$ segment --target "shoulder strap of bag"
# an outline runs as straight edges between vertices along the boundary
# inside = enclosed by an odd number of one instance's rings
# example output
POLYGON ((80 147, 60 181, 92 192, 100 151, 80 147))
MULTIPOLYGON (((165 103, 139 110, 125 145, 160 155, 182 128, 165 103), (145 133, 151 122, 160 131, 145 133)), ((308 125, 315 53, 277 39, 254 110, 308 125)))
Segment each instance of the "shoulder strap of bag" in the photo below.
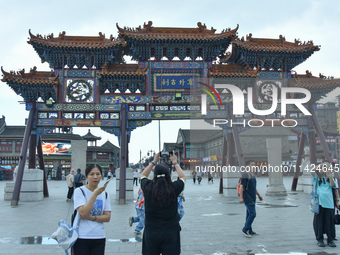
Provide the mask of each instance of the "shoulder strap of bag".
POLYGON ((317 188, 318 184, 318 179, 317 177, 315 183, 314 188, 314 192, 316 196, 317 194, 317 190, 318 186, 317 188))
MULTIPOLYGON (((72 227, 74 227, 78 229, 80 220, 80 217, 78 212, 78 210, 74 219, 74 221, 72 227)), ((83 191, 82 187, 79 187, 83 194, 85 198, 86 201, 86 198, 84 190, 83 191)))
MULTIPOLYGON (((71 202, 68 210, 67 216, 65 220, 66 222, 67 220, 68 219, 72 204, 71 202)), ((82 188, 80 187, 79 187, 85 198, 86 199, 85 193, 84 192, 82 188)))
POLYGON ((251 178, 251 177, 249 173, 247 173, 248 176, 247 181, 246 189, 247 191, 249 186, 249 182, 251 178))

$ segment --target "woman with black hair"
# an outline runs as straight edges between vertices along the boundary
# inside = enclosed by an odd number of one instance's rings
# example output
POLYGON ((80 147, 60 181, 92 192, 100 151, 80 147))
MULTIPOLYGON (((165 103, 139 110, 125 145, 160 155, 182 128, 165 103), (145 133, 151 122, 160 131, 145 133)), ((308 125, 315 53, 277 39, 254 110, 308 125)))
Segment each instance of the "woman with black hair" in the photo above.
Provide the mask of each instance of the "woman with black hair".
POLYGON ((334 214, 335 212, 334 207, 339 208, 339 201, 334 202, 332 189, 336 189, 337 187, 336 183, 333 177, 332 169, 330 164, 328 161, 324 161, 324 162, 318 165, 311 169, 311 173, 313 177, 313 182, 314 190, 317 184, 317 193, 319 197, 319 214, 314 214, 313 225, 318 247, 325 247, 324 240, 324 232, 327 236, 327 242, 330 247, 336 247, 336 244, 334 242, 335 235, 334 214))
POLYGON ((74 193, 74 207, 78 212, 80 217, 79 228, 79 237, 72 248, 74 255, 105 255, 105 242, 106 242, 103 222, 109 222, 111 217, 111 211, 110 198, 107 192, 105 191, 106 185, 98 187, 101 180, 102 173, 102 169, 99 165, 91 164, 85 169, 85 174, 87 181, 87 185, 77 188, 74 193))
POLYGON ((164 164, 157 164, 160 159, 160 152, 155 155, 155 156, 153 161, 146 167, 141 176, 141 186, 144 194, 145 208, 145 226, 143 235, 142 252, 143 255, 154 255, 158 254, 167 255, 176 255, 180 254, 180 229, 179 222, 180 218, 178 211, 177 196, 183 191, 186 178, 183 171, 177 161, 177 157, 174 152, 170 156, 171 161, 178 174, 179 180, 172 182, 170 175, 170 168, 164 164), (154 176, 153 180, 149 180, 148 177, 154 166, 154 176))

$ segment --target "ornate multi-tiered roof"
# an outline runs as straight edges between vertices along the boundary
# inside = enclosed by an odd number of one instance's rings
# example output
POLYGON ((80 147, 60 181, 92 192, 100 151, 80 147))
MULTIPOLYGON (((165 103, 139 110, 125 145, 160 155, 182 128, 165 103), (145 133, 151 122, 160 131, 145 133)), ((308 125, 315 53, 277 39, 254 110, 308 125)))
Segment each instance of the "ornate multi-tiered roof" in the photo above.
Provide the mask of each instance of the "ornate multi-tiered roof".
POLYGON ((32 68, 29 73, 25 73, 25 71, 23 68, 21 71, 15 72, 12 71, 8 73, 1 68, 4 77, 3 77, 2 81, 7 83, 14 91, 17 94, 22 96, 25 101, 29 102, 36 101, 40 97, 45 101, 51 98, 56 101, 56 96, 60 83, 58 78, 58 74, 52 71, 48 72, 37 71, 36 67, 32 68))
MULTIPOLYGON (((4 81, 18 94, 22 96, 25 101, 36 101, 40 96, 44 101, 51 98, 57 103, 64 98, 63 91, 67 91, 67 80, 78 79, 82 78, 84 81, 81 86, 87 85, 91 87, 88 91, 94 93, 98 104, 99 95, 121 93, 139 93, 143 95, 175 94, 176 89, 167 89, 156 87, 155 83, 160 82, 165 84, 166 75, 174 77, 181 74, 190 75, 200 78, 224 79, 234 82, 239 80, 244 88, 244 82, 250 82, 256 78, 285 77, 290 80, 287 86, 297 86, 309 89, 313 93, 313 103, 340 84, 338 80, 312 77, 302 79, 301 75, 296 75, 291 79, 290 73, 292 69, 304 61, 321 48, 311 41, 303 42, 296 40, 292 42, 287 42, 284 36, 280 35, 278 39, 253 38, 251 33, 244 39, 237 36, 238 24, 235 29, 225 29, 218 34, 212 26, 209 30, 205 24, 198 22, 196 28, 156 27, 150 21, 142 26, 131 28, 117 26, 118 30, 118 38, 107 38, 101 32, 98 37, 84 36, 66 36, 65 32, 60 33, 57 38, 52 34, 46 36, 34 35, 29 31, 30 39, 27 43, 31 44, 43 62, 48 62, 53 71, 49 72, 38 72, 33 67, 28 74, 23 71, 16 72, 7 72, 2 69, 4 81), (133 60, 137 60, 139 64, 126 64, 123 56, 131 56, 133 60), (98 86, 98 93, 90 86, 98 86), (92 78, 92 83, 86 83, 92 78), (231 44, 231 51, 227 50, 231 44)), ((182 92, 190 94, 190 88, 186 87, 182 92)), ((188 78, 179 82, 190 82, 188 78)))
POLYGON ((320 46, 314 45, 312 41, 302 43, 301 41, 295 39, 295 42, 287 42, 284 36, 280 35, 279 39, 275 39, 253 38, 251 33, 246 37, 246 41, 244 38, 234 40, 232 44, 232 52, 222 57, 222 61, 228 63, 233 63, 243 65, 243 66, 248 65, 253 68, 260 66, 261 70, 291 70, 309 57, 316 51, 320 51, 320 46))
POLYGON ((66 32, 59 33, 59 37, 54 37, 53 33, 47 36, 33 35, 29 30, 30 38, 28 43, 31 44, 40 57, 43 62, 48 62, 51 68, 62 68, 66 66, 73 69, 76 65, 79 69, 84 67, 89 68, 95 67, 100 68, 106 63, 118 63, 122 62, 122 57, 121 53, 122 49, 125 45, 123 40, 114 38, 111 34, 109 39, 104 37, 106 36, 100 32, 98 37, 82 36, 66 36, 66 32))
POLYGON ((117 25, 119 32, 119 38, 123 38, 127 44, 125 54, 131 55, 133 60, 147 60, 153 57, 159 60, 165 57, 169 60, 172 60, 176 57, 183 61, 187 57, 194 60, 199 57, 205 60, 215 60, 217 56, 225 52, 232 40, 233 40, 237 37, 236 33, 238 29, 238 25, 233 31, 229 28, 224 30, 219 34, 215 34, 216 29, 213 28, 209 29, 199 21, 197 24, 198 28, 180 28, 152 27, 153 24, 150 20, 146 25, 145 22, 143 28, 140 26, 136 28, 121 28, 117 25))
MULTIPOLYGON (((340 85, 340 80, 338 79, 334 79, 334 77, 327 77, 319 73, 319 77, 313 76, 311 72, 307 70, 305 74, 296 74, 292 75, 292 78, 288 80, 288 86, 293 87, 306 88, 311 94, 311 102, 315 102, 319 100, 323 96, 330 92, 340 85)), ((298 94, 297 93, 296 97, 303 96, 298 94)))

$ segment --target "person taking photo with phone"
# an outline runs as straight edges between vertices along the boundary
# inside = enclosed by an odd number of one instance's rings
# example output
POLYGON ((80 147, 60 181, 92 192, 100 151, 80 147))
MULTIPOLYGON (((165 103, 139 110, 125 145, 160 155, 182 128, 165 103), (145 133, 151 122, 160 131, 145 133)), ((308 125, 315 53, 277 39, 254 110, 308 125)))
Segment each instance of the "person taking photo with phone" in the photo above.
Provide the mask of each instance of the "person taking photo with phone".
POLYGON ((177 198, 183 190, 186 180, 185 175, 178 162, 177 157, 174 152, 170 153, 169 157, 178 175, 179 179, 173 182, 171 180, 169 166, 162 164, 158 164, 161 152, 155 154, 153 161, 146 167, 141 176, 141 185, 144 195, 145 217, 145 225, 143 235, 142 250, 142 254, 146 255, 148 254, 177 255, 181 253, 180 242, 180 229, 177 198), (153 180, 149 180, 148 177, 154 167, 154 176, 153 180))

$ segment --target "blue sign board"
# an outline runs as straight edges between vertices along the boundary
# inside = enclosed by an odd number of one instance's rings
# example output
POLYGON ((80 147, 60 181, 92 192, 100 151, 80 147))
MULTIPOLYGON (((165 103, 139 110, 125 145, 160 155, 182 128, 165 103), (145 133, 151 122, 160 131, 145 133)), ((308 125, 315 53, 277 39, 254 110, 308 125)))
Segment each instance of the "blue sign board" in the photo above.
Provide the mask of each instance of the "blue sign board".
POLYGON ((169 91, 173 90, 175 91, 188 90, 193 88, 196 87, 197 81, 199 77, 199 75, 198 74, 194 74, 190 73, 192 74, 155 74, 154 77, 155 91, 165 90, 169 91))

